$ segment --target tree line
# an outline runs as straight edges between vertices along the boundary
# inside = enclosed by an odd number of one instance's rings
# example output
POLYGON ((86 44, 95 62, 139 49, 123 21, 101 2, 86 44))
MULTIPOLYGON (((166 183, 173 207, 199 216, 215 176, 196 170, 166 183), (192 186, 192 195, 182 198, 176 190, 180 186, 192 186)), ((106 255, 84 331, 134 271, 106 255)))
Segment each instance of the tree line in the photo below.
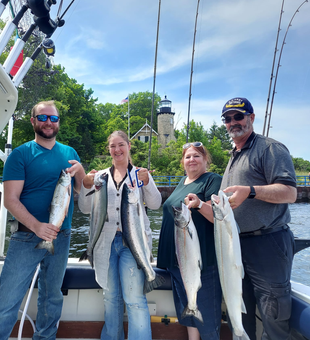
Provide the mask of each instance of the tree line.
MULTIPOLYGON (((106 168, 111 165, 111 158, 108 153, 107 146, 107 138, 113 131, 118 130, 128 131, 128 108, 127 104, 98 103, 98 99, 93 96, 93 90, 84 88, 84 84, 80 84, 66 73, 64 67, 56 65, 50 68, 45 67, 46 59, 43 53, 41 53, 28 72, 18 90, 19 95, 18 104, 16 109, 13 133, 13 148, 33 139, 34 135, 30 122, 31 108, 40 101, 47 100, 54 100, 60 113, 60 128, 57 140, 76 149, 86 170, 106 168)), ((190 120, 188 142, 200 141, 205 145, 211 154, 212 160, 210 171, 223 174, 230 156, 229 152, 233 146, 224 125, 219 126, 215 123, 206 130, 201 123, 190 120)), ((185 125, 180 129, 175 131, 176 142, 172 141, 163 150, 154 136, 152 140, 151 157, 151 170, 156 170, 154 175, 183 175, 183 170, 180 163, 182 152, 182 147, 185 143, 187 130, 185 125)), ((150 124, 151 120, 152 92, 147 91, 130 94, 130 131, 131 137, 140 130, 146 121, 150 124)), ((134 165, 147 167, 149 143, 144 143, 137 140, 131 140, 131 154, 134 165)), ((310 162, 306 161, 301 158, 293 158, 295 169, 299 171, 310 171, 310 162)), ((24 58, 31 55, 38 44, 37 37, 31 37, 30 43, 24 46, 24 58)), ((161 98, 156 92, 154 99, 153 129, 157 132, 157 123, 156 115, 161 98)), ((7 127, 0 136, 0 148, 4 151, 7 135, 7 127)), ((0 58, 0 62, 3 63, 9 51, 9 45, 0 58)), ((4 24, 0 22, 0 30, 4 24)), ((9 44, 13 45, 13 38, 9 44)))

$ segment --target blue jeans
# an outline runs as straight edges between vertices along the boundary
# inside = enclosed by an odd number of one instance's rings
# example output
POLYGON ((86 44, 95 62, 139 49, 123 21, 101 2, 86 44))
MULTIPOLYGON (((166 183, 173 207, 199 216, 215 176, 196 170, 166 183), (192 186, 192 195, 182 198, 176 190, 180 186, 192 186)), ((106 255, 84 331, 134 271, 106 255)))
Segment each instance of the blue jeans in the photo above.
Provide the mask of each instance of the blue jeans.
POLYGON ((124 310, 124 300, 128 313, 128 339, 133 340, 152 340, 151 331, 150 316, 146 297, 143 293, 143 289, 145 277, 143 270, 137 268, 137 264, 130 250, 123 245, 122 233, 117 232, 111 246, 111 253, 109 261, 108 280, 108 289, 104 293, 104 311, 105 323, 101 335, 101 340, 124 340, 123 320, 124 310))
POLYGON ((240 237, 243 264, 245 272, 245 276, 243 282, 243 299, 247 310, 247 314, 242 314, 243 326, 251 340, 256 340, 256 320, 255 316, 256 304, 260 312, 264 328, 262 336, 262 340, 291 340, 289 321, 291 313, 291 290, 290 281, 292 264, 294 253, 294 237, 290 229, 259 236, 240 237))
POLYGON ((19 308, 26 293, 29 287, 37 266, 40 262, 40 269, 38 277, 38 311, 36 319, 36 330, 32 340, 46 339, 51 340, 56 338, 57 329, 56 325, 61 315, 63 300, 61 288, 66 268, 68 257, 71 231, 67 229, 58 233, 57 239, 53 241, 55 254, 51 255, 46 249, 35 249, 35 246, 42 240, 33 233, 19 231, 14 233, 11 238, 7 254, 1 275, 0 280, 0 340, 6 340, 8 339, 17 320, 19 308))
POLYGON ((202 340, 220 340, 221 314, 221 310, 222 294, 217 265, 212 266, 208 266, 205 273, 201 274, 201 279, 202 285, 197 294, 197 304, 204 321, 203 325, 201 322, 190 316, 182 319, 181 316, 184 309, 187 305, 187 298, 179 268, 175 267, 168 269, 171 275, 173 295, 177 316, 180 324, 189 327, 194 327, 198 329, 202 340))

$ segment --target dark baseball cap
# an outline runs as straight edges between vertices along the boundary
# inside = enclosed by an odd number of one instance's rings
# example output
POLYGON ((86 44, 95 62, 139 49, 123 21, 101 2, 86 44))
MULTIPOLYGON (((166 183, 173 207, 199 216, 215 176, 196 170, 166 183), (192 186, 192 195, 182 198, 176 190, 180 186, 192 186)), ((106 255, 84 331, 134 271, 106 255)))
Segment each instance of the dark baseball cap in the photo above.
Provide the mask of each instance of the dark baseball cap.
POLYGON ((220 116, 224 116, 227 112, 232 111, 237 111, 247 115, 254 113, 254 112, 253 108, 251 104, 246 98, 237 97, 227 101, 222 110, 222 115, 220 116))

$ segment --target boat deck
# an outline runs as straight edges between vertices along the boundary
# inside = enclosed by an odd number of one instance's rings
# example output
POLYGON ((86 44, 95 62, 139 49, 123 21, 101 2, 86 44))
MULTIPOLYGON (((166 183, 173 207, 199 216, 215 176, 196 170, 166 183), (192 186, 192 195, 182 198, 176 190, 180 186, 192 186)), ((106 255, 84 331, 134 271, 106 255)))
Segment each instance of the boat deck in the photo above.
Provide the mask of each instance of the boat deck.
MULTIPOLYGON (((100 335, 103 324, 103 322, 61 322, 57 334, 57 339, 81 339, 88 340, 100 339, 100 335)), ((179 324, 172 324, 166 325, 162 323, 152 323, 152 330, 153 340, 186 340, 188 339, 186 327, 179 324)), ((232 335, 228 327, 227 323, 222 323, 220 340, 232 340, 232 335)), ((29 322, 25 322, 23 333, 23 340, 31 340, 33 332, 31 324, 29 322)), ((9 340, 16 340, 18 336, 18 331, 19 321, 15 326, 13 331, 9 340)), ((125 338, 126 338, 128 326, 126 321, 124 324, 125 338)))

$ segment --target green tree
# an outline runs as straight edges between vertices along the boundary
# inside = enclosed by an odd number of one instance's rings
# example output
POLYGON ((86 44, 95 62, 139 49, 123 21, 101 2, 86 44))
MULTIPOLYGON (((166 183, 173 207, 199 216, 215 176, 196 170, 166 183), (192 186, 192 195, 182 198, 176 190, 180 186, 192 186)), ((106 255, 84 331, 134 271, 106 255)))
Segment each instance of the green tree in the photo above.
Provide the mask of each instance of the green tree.
POLYGON ((232 143, 231 139, 228 134, 227 131, 226 127, 223 125, 220 126, 220 127, 214 122, 213 124, 208 131, 207 134, 209 142, 211 143, 215 136, 221 143, 222 149, 225 150, 231 150, 232 148, 232 143))

